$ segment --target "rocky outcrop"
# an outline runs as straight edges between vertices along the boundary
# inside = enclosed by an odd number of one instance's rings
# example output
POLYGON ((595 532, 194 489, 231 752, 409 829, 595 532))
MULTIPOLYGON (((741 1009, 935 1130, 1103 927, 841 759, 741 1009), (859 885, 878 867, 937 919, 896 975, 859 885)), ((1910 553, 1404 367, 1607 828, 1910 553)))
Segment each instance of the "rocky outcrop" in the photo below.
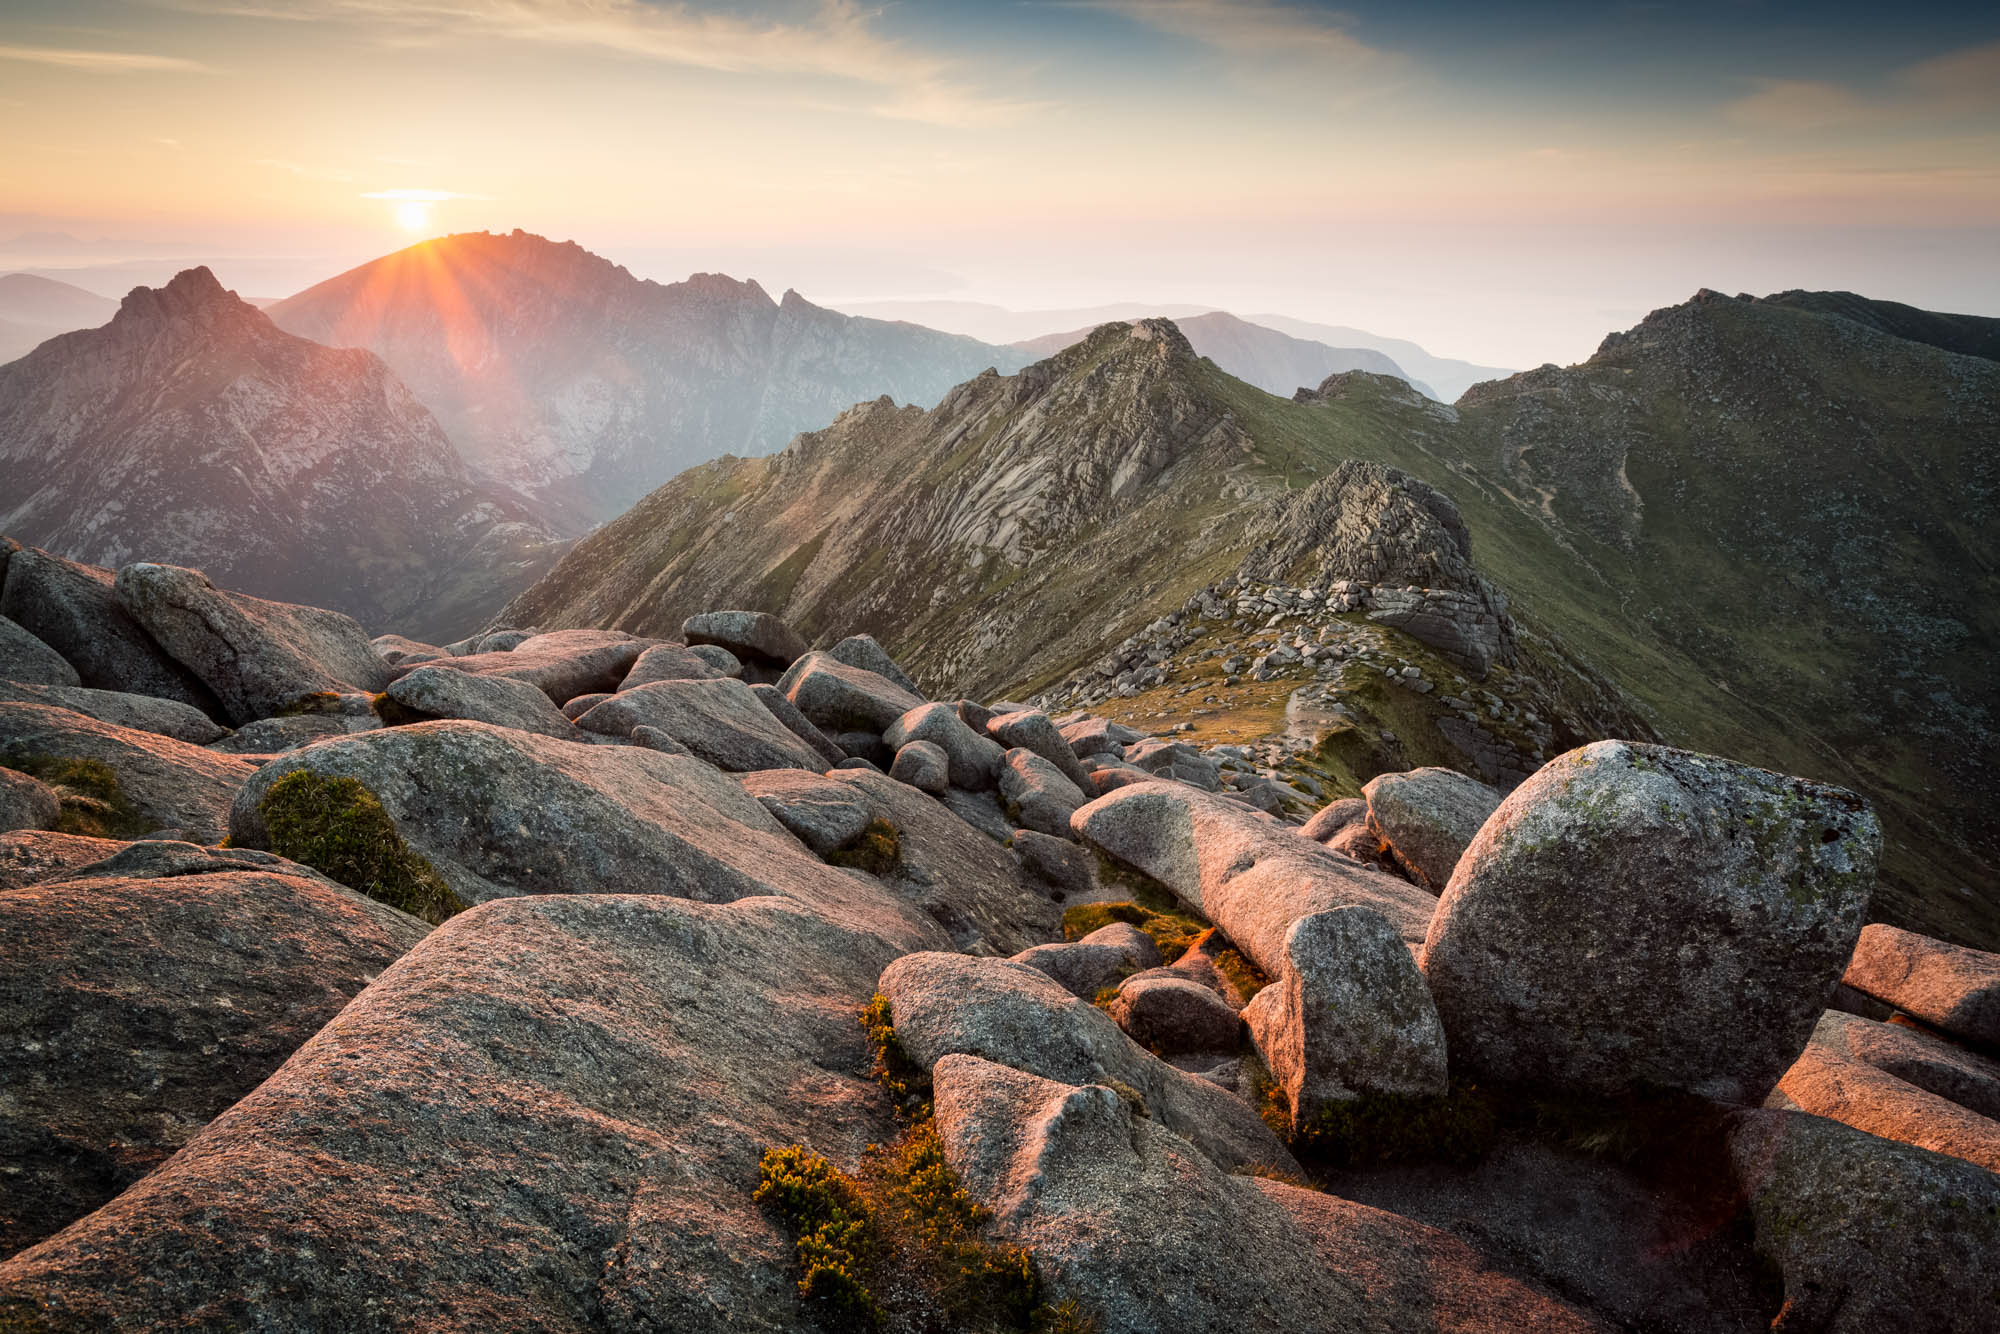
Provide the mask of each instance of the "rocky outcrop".
POLYGON ((0 766, 0 832, 19 830, 47 830, 56 823, 61 811, 60 797, 53 789, 27 774, 0 766))
POLYGON ((87 687, 161 697, 189 705, 212 717, 222 717, 221 703, 189 670, 162 650, 117 601, 113 589, 113 571, 60 558, 30 547, 13 552, 0 585, 0 611, 61 655, 87 687))
POLYGON ((720 769, 732 772, 786 768, 819 772, 827 766, 822 756, 784 726, 742 681, 724 677, 701 680, 661 680, 615 693, 578 717, 576 727, 612 737, 629 736, 635 727, 651 727, 720 769))
POLYGON ((575 726, 557 710, 543 691, 530 682, 494 673, 472 673, 434 665, 420 665, 388 686, 385 697, 412 720, 464 719, 550 736, 577 739, 575 726))
POLYGON ((0 615, 0 679, 13 682, 75 687, 81 682, 77 672, 54 650, 12 620, 0 615))
POLYGON ((233 724, 243 724, 293 709, 312 696, 356 691, 374 692, 389 684, 390 676, 360 625, 343 615, 318 608, 273 602, 218 590, 199 570, 138 562, 120 569, 113 588, 120 605, 158 644, 208 688, 233 724))
POLYGON ((65 878, 47 879, 0 895, 0 983, 9 1031, 37 1037, 0 1048, 0 1152, 10 1169, 0 1181, 0 1256, 29 1246, 103 1204, 162 1163, 207 1123, 257 1084, 430 928, 281 858, 172 845, 172 856, 148 858, 138 843, 131 852, 65 878))
POLYGON ((1449 1037, 1454 1068, 1474 1077, 1606 1095, 1650 1085, 1737 1103, 1758 1103, 1799 1055, 1860 930, 1880 848, 1879 825, 1862 801, 1842 790, 1665 747, 1606 741, 1561 756, 1511 795, 1481 829, 1438 904, 1420 960, 1449 1037))
POLYGON ((1830 1044, 1811 1042, 1778 1084, 1769 1105, 1835 1120, 1873 1135, 1956 1157, 2000 1174, 2000 1123, 1884 1071, 1877 1066, 1846 1055, 1830 1044))

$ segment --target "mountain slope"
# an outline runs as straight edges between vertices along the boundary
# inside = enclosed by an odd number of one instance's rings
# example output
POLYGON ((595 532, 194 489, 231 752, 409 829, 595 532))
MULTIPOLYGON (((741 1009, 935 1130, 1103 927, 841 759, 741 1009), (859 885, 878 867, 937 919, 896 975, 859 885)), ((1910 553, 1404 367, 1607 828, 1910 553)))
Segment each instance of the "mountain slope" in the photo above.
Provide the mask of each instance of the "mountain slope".
POLYGON ((16 359, 56 334, 99 325, 112 316, 118 306, 115 302, 66 283, 26 273, 0 274, 0 365, 16 359))
MULTIPOLYGON (((1455 501, 1478 573, 1502 591, 1521 657, 1493 668, 1501 684, 1534 681, 1538 716, 1562 736, 1649 726, 1668 740, 1854 786, 1878 804, 1891 840, 1878 914, 1975 944, 2000 942, 2000 834, 1988 814, 2000 793, 1999 688, 1989 666, 1999 640, 1993 440, 2000 431, 2000 368, 1781 301, 1729 301, 1706 294, 1610 338, 1590 362, 1485 385, 1455 408, 1425 401, 1400 382, 1356 371, 1285 403, 1204 364, 1164 321, 1111 327, 1014 377, 984 376, 957 389, 932 413, 867 403, 768 460, 718 462, 684 475, 579 547, 504 614, 520 623, 662 629, 692 608, 733 603, 781 612, 810 632, 846 625, 876 632, 938 687, 1081 700, 1149 678, 1131 663, 1185 652, 1167 618, 1225 600, 1215 590, 1272 580, 1324 589, 1367 576, 1337 542, 1353 488, 1305 500, 1348 459, 1406 472, 1455 501), (1326 537, 1298 552, 1272 542, 1298 532, 1326 537)), ((1202 613, 1204 643, 1230 652, 1269 610, 1239 591, 1233 643, 1202 613)), ((1376 583, 1441 579, 1466 619, 1491 602, 1439 573, 1385 570, 1376 583)), ((1360 507, 1373 550, 1421 503, 1360 507)), ((1396 652, 1430 673, 1422 652, 1398 640, 1396 652)), ((1219 718, 1185 712, 1200 737, 1219 718)), ((1374 491, 1420 493, 1375 475, 1374 491)), ((1264 721, 1281 729, 1296 697, 1264 721)), ((1448 720, 1410 715, 1428 733, 1448 720)))
POLYGON ((519 233, 467 233, 422 243, 349 271, 269 308, 277 326, 316 341, 377 352, 435 413, 474 470, 531 496, 556 520, 577 532, 620 511, 681 469, 725 453, 764 454, 860 398, 884 394, 924 404, 988 365, 1011 371, 1027 360, 1022 354, 922 328, 839 315, 790 292, 775 302, 757 284, 706 273, 666 286, 643 280, 580 247, 519 233))
MULTIPOLYGON (((1229 374, 1274 394, 1288 396, 1301 387, 1315 386, 1331 375, 1352 370, 1364 370, 1409 381, 1428 397, 1438 397, 1425 385, 1415 382, 1390 358, 1371 349, 1337 347, 1293 337, 1220 311, 1177 319, 1176 324, 1198 355, 1208 357, 1229 374)), ((1039 360, 1088 337, 1088 328, 1065 333, 1051 334, 1019 342, 1014 345, 1039 360)))
POLYGON ((442 635, 466 629, 549 564, 558 551, 512 496, 474 484, 434 419, 372 353, 326 348, 283 332, 198 267, 159 289, 135 288, 105 327, 65 334, 0 370, 0 461, 9 479, 0 528, 20 541, 105 567, 145 558, 199 566, 219 583, 263 596, 332 606, 378 628, 442 635))

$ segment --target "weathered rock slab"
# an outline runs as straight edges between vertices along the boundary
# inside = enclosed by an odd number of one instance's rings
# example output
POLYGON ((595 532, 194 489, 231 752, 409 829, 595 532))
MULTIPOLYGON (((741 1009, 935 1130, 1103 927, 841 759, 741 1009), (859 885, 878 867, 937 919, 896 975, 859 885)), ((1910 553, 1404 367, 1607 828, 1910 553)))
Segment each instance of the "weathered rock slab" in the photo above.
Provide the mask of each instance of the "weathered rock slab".
POLYGON ((1364 786, 1368 823, 1395 860, 1416 884, 1441 895, 1460 857, 1504 797, 1500 791, 1454 770, 1434 767, 1380 775, 1364 786))
POLYGON ((1939 1029, 2000 1052, 2000 955, 1944 942, 1878 922, 1863 929, 1843 978, 1847 985, 1886 1002, 1939 1029))

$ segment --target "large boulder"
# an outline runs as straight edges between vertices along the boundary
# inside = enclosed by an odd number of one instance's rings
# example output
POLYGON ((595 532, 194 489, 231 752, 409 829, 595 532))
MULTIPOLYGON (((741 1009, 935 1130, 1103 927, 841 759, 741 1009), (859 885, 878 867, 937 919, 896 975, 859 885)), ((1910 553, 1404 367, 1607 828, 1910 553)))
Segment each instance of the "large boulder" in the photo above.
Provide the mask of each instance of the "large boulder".
POLYGON ((77 686, 48 686, 0 681, 0 699, 21 702, 51 704, 121 727, 152 732, 194 745, 210 744, 227 736, 230 731, 191 705, 162 697, 77 686))
POLYGON ((246 761, 149 732, 120 727, 49 705, 0 701, 0 760, 36 757, 98 761, 111 770, 136 819, 154 829, 174 829, 205 842, 219 841, 226 831, 230 804, 256 767, 246 761))
POLYGON ((664 680, 701 680, 718 678, 726 674, 683 644, 659 643, 646 648, 637 657, 617 688, 622 691, 664 680))
POLYGON ((781 724, 809 746, 825 761, 825 767, 834 767, 850 757, 803 714, 773 683, 755 683, 749 687, 759 700, 781 724))
POLYGON ((941 796, 950 788, 949 757, 940 745, 927 740, 915 740, 906 743, 897 749, 889 770, 890 777, 932 795, 941 796))
POLYGON ((810 849, 822 857, 856 843, 876 817, 874 808, 867 796, 851 784, 839 782, 830 777, 786 769, 756 772, 743 777, 744 788, 810 849))
POLYGON ((1126 922, 1113 922, 1073 941, 1038 944, 1016 954, 1010 960, 1048 974, 1071 993, 1085 1000, 1094 1000, 1098 994, 1139 970, 1158 968, 1163 959, 1153 940, 1126 922))
POLYGON ((1023 748, 1051 763, 1080 791, 1094 791, 1089 775, 1072 747, 1046 713, 1036 710, 1024 710, 994 717, 984 727, 984 732, 1005 749, 1023 748))
POLYGON ((1125 978, 1105 1010, 1131 1038, 1152 1052, 1168 1056, 1200 1052, 1234 1052, 1241 1044, 1243 1023, 1237 1012, 1214 989, 1161 968, 1125 978))
POLYGON ((856 1019, 883 964, 914 941, 838 924, 785 897, 767 895, 713 907, 656 895, 555 895, 487 904, 452 919, 363 991, 277 1072, 204 1129, 170 1161, 70 1230, 0 1265, 0 1311, 27 1304, 56 1329, 136 1329, 196 1326, 267 1330, 671 1330, 699 1334, 809 1330, 814 1319, 798 1295, 793 1235, 752 1196, 763 1151, 800 1142, 849 1169, 894 1132, 889 1099, 867 1076, 867 1041, 856 1019))
POLYGON ((48 830, 54 826, 61 812, 61 799, 55 790, 30 775, 0 766, 0 832, 20 830, 48 830))
POLYGON ((1293 923, 1285 942, 1287 967, 1244 1008, 1243 1017, 1270 1072, 1287 1094, 1295 1129, 1307 1126, 1331 1105, 1368 1093, 1442 1096, 1448 1086, 1445 1033, 1423 978, 1394 927, 1378 913, 1360 906, 1315 913, 1293 923))
POLYGON ((1967 1160, 2000 1173, 2000 1123, 1844 1053, 1828 1043, 1812 1042, 1785 1074, 1769 1100, 1769 1105, 1829 1118, 1872 1134, 1967 1160))
POLYGON ((616 693, 576 719, 576 726, 605 736, 624 737, 640 726, 654 727, 706 761, 732 773, 792 767, 817 772, 826 767, 823 757, 780 723, 742 680, 717 677, 702 680, 668 679, 616 693))
POLYGON ((1285 941, 1294 920, 1337 907, 1364 906, 1383 914, 1407 943, 1421 943, 1436 904, 1431 896, 1407 882, 1364 867, 1239 804, 1175 783, 1151 780, 1122 787, 1079 808, 1070 827, 1087 844, 1154 879, 1217 926, 1266 974, 1276 978, 1287 965, 1285 941))
POLYGON ((79 674, 59 653, 11 619, 0 615, 0 680, 58 686, 76 686, 80 684, 79 674))
POLYGON ((825 651, 827 656, 835 660, 885 678, 911 695, 922 698, 924 693, 915 681, 887 652, 872 635, 860 634, 842 639, 825 651))
POLYGON ((996 786, 1006 753, 995 741, 974 732, 960 719, 952 706, 942 703, 923 703, 897 717, 883 732, 883 740, 893 751, 913 741, 930 741, 941 747, 948 757, 950 784, 966 790, 989 790, 996 786))
POLYGON ((425 924, 281 859, 175 844, 168 859, 149 860, 141 843, 137 855, 117 858, 68 878, 46 880, 0 894, 0 990, 10 1040, 0 1046, 0 1154, 0 1256, 33 1244, 95 1209, 162 1163, 198 1130, 261 1082, 372 979, 428 932, 425 924))
POLYGON ((696 614, 684 620, 682 632, 689 645, 711 644, 726 649, 746 664, 787 668, 810 650, 805 640, 782 619, 767 612, 727 610, 696 614))
POLYGON ((1826 1334, 1871 1334, 1891 1330, 1923 1330, 1933 1334, 1982 1334, 2000 1327, 2000 1276, 1991 1259, 2000 1252, 2000 1176, 1955 1158, 1883 1139, 1826 1119, 1794 1112, 1770 1110, 1736 1113, 1726 1138, 1730 1159, 1749 1206, 1757 1249, 1782 1275, 1785 1308, 1773 1328, 1822 1331, 1826 1334))
POLYGON ((259 759, 310 745, 324 739, 380 729, 385 723, 369 695, 341 694, 316 697, 309 708, 244 724, 222 740, 207 747, 213 751, 259 759))
MULTIPOLYGON (((457 719, 476 721, 548 736, 578 739, 574 724, 562 714, 543 691, 523 680, 495 674, 475 674, 445 666, 420 665, 391 684, 384 693, 392 704, 418 721, 457 719)), ((394 721, 404 720, 386 709, 394 721)))
MULTIPOLYGON (((873 818, 894 829, 896 849, 893 864, 876 872, 882 883, 938 923, 950 935, 954 948, 973 953, 1007 955, 1060 934, 1060 910, 1040 891, 1024 882, 1014 856, 939 801, 885 775, 865 770, 838 770, 826 776, 858 794, 868 803, 873 818)), ((763 790, 761 776, 745 776, 745 787, 754 792, 763 790)))
POLYGON ((832 739, 849 732, 870 732, 879 736, 899 718, 924 702, 916 693, 875 672, 848 664, 827 654, 815 652, 798 659, 777 683, 779 690, 817 727, 832 739))
POLYGON ((1144 734, 1132 728, 1104 718, 1086 717, 1059 726, 1060 732, 1080 761, 1096 754, 1122 759, 1126 747, 1144 739, 1144 734))
POLYGON ((1108 1015, 1039 970, 1002 959, 980 959, 956 954, 918 953, 897 960, 882 973, 878 989, 889 999, 897 1037, 908 1057, 927 1070, 952 1053, 976 1056, 1046 1079, 1072 1084, 1100 1084, 1128 1089, 1155 1121, 1184 1138, 1224 1172, 1253 1167, 1296 1173, 1297 1163, 1253 1110, 1233 1094, 1170 1065, 1133 1042, 1108 1015))
POLYGON ((581 744, 466 721, 441 721, 394 728, 328 741, 271 760, 243 787, 230 814, 230 832, 239 845, 266 847, 270 837, 258 804, 273 783, 296 770, 357 780, 378 798, 400 835, 470 904, 520 894, 643 893, 714 902, 775 893, 790 894, 872 923, 874 929, 935 939, 916 915, 875 883, 834 870, 813 857, 736 781, 703 761, 637 747, 581 744))
POLYGON ((128 846, 123 841, 44 830, 19 829, 0 833, 0 891, 64 876, 77 868, 104 860, 128 846))
POLYGON ((1431 924, 1421 961, 1450 1041, 1454 1071, 1482 1079, 1613 1095, 1649 1086, 1744 1104, 1760 1102, 1801 1052, 1861 928, 1880 850, 1880 825, 1862 801, 1846 791, 1691 752, 1629 742, 1600 742, 1553 759, 1507 798, 1460 861, 1431 924))
POLYGON ((164 564, 136 563, 120 569, 113 586, 118 602, 162 648, 203 682, 221 703, 230 722, 238 725, 284 712, 307 697, 321 694, 379 691, 389 683, 389 669, 375 653, 366 632, 348 616, 327 610, 265 600, 219 590, 199 571, 164 564))
POLYGON ((1282 1334, 1306 1329, 1371 1334, 1424 1330, 1448 1334, 1497 1334, 1506 1331, 1576 1334, 1604 1328, 1550 1296, 1500 1272, 1465 1243, 1405 1218, 1275 1181, 1228 1173, 1184 1137, 1108 1083, 1055 1080, 964 1053, 940 1059, 935 1072, 937 1130, 946 1158, 972 1200, 993 1215, 993 1233, 1033 1254, 1051 1302, 1072 1303, 1100 1334, 1282 1334))
POLYGON ((1847 985, 1875 997, 1937 1028, 2000 1052, 2000 955, 1955 945, 1880 923, 1864 927, 1842 979, 1847 985))
POLYGON ((615 692, 642 653, 653 644, 618 631, 565 630, 527 636, 508 649, 483 651, 429 665, 480 675, 494 675, 524 682, 541 690, 558 707, 582 695, 615 692))
POLYGON ((1313 814, 1297 832, 1303 836, 1326 845, 1354 824, 1366 822, 1369 804, 1362 798, 1344 798, 1333 801, 1313 814))
POLYGON ((1406 772, 1379 775, 1363 787, 1368 822, 1384 847, 1416 884, 1441 895, 1464 851, 1503 799, 1501 791, 1451 769, 1428 767, 1406 772))
POLYGON ((1070 835, 1070 821, 1075 812, 1090 799, 1054 765, 1039 755, 1023 747, 1007 752, 999 777, 999 791, 1007 809, 1021 826, 1049 836, 1064 837, 1070 835))
POLYGON ((30 547, 14 551, 7 564, 5 583, 0 586, 0 615, 5 615, 63 657, 85 686, 161 697, 185 703, 213 717, 222 718, 222 707, 212 692, 184 666, 164 651, 116 600, 112 571, 62 559, 30 547))
POLYGON ((1821 1046, 1843 1056, 1866 1064, 1988 1118, 2000 1119, 2000 1061, 1972 1052, 1903 1023, 1882 1022, 1830 1009, 1818 1019, 1808 1051, 1821 1046))

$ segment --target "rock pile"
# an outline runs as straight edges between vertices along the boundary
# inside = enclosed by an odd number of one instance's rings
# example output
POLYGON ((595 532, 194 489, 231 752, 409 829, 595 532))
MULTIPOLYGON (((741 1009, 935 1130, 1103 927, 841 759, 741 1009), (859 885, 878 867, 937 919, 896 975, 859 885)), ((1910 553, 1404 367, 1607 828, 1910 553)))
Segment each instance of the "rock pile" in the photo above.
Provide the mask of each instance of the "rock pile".
MULTIPOLYGON (((781 1149, 844 1182, 905 1263, 940 1245, 1013 1275, 982 1315, 994 1328, 1594 1330, 1628 1326, 1632 1307, 1508 1209, 1450 1209, 1439 1168, 1496 1141, 1575 1173, 1582 1151, 1547 1129, 1556 1109, 1687 1149, 1670 1189, 1591 1159, 1642 1210, 1662 1192, 1745 1203, 1704 1245, 1735 1273, 1773 1266, 1792 1320, 1827 1329, 1992 1329, 1999 1310, 1984 1259, 2000 1247, 2000 1077, 1988 1015, 1994 959, 1863 922, 1878 838, 1871 813, 1841 791, 1665 747, 1610 741, 1556 758, 1507 796, 1445 770, 1386 775, 1301 828, 1295 803, 1262 800, 1243 758, 1013 701, 931 700, 872 638, 815 648, 774 616, 726 609, 690 618, 681 639, 508 627, 450 645, 367 639, 331 614, 243 598, 169 566, 80 571, 16 550, 0 602, 34 608, 60 645, 10 615, 0 709, 0 856, 0 1012, 19 1042, 0 1054, 0 1323, 31 1328, 818 1330, 835 1317, 788 1219, 758 1186, 781 1149), (1411 1168, 1396 1210, 1347 1200, 1342 1165, 1392 1140, 1411 1168), (908 1224, 946 1200, 957 1223, 908 1224)), ((1673 1295, 1722 1330, 1768 1326, 1780 1298, 1714 1299, 1698 1283, 1673 1295)), ((901 1278, 867 1293, 879 1255, 848 1275, 875 1312, 913 1299, 901 1278)))

